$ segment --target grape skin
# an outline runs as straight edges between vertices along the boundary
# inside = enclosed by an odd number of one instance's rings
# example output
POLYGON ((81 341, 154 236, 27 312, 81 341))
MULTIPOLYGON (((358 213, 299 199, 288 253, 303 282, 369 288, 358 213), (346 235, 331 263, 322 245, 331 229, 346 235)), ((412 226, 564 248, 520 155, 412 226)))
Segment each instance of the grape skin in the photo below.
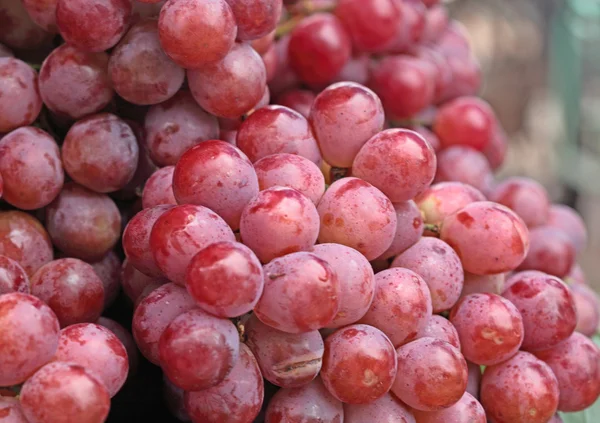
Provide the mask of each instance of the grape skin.
POLYGON ((38 25, 46 31, 52 33, 57 33, 56 14, 56 9, 58 0, 23 0, 23 4, 31 19, 38 25))
POLYGON ((42 46, 46 44, 50 41, 51 35, 46 32, 31 19, 22 1, 3 1, 0 5, 0 42, 13 49, 34 49, 42 46))
POLYGON ((142 197, 142 207, 145 209, 152 208, 161 205, 176 205, 177 203, 173 191, 172 183, 173 181, 174 166, 167 166, 155 171, 145 182, 142 197))
POLYGON ((19 399, 6 396, 0 396, 0 415, 2 423, 28 423, 22 410, 21 404, 19 399))
POLYGON ((443 340, 459 350, 461 349, 460 341, 458 333, 456 329, 448 319, 438 315, 433 315, 429 317, 427 324, 423 330, 419 332, 418 338, 423 338, 428 337, 443 340))
POLYGON ((308 119, 313 103, 316 97, 312 91, 299 89, 292 89, 280 94, 276 99, 275 104, 287 107, 298 112, 303 116, 308 119))
POLYGON ((556 228, 549 226, 542 226, 534 228, 529 231, 530 243, 530 247, 526 257, 520 265, 518 270, 538 270, 562 278, 566 276, 574 265, 576 258, 576 251, 572 241, 567 234, 556 228))
POLYGON ((545 224, 548 218, 550 203, 548 198, 548 194, 543 186, 537 182, 529 178, 515 178, 508 178, 496 186, 489 196, 490 200, 504 205, 510 208, 522 218, 529 228, 535 227, 545 224))
POLYGON ((573 209, 568 206, 559 204, 553 204, 550 208, 547 225, 558 228, 567 234, 572 240, 576 250, 579 253, 586 247, 588 238, 587 230, 584 222, 581 216, 573 209))
POLYGON ((128 376, 136 375, 139 361, 139 351, 131 333, 114 320, 104 317, 100 317, 96 323, 99 325, 104 327, 111 331, 121 342, 126 349, 129 366, 128 376))
POLYGON ((462 292, 461 293, 461 297, 476 293, 491 293, 501 295, 505 287, 506 274, 502 273, 489 275, 476 275, 465 271, 465 279, 462 292))
POLYGON ((20 292, 26 294, 30 293, 29 279, 24 269, 14 260, 4 255, 0 255, 0 295, 6 294, 12 292, 20 292))
POLYGON ((575 330, 587 336, 594 336, 600 322, 600 301, 597 295, 593 290, 586 286, 571 286, 577 312, 577 325, 575 330))
POLYGON ((282 0, 226 0, 232 11, 238 28, 237 35, 237 40, 255 40, 265 36, 275 30, 282 13, 282 0))
POLYGON ((160 286, 168 282, 167 278, 159 277, 151 277, 144 274, 138 270, 130 263, 128 259, 125 259, 121 269, 121 284, 123 291, 133 304, 137 304, 138 300, 147 288, 151 290, 145 293, 149 293, 160 286))
POLYGON ((434 182, 438 183, 451 181, 460 182, 472 186, 484 194, 488 194, 493 185, 493 174, 489 163, 483 153, 477 151, 469 147, 459 145, 446 148, 437 154, 437 163, 438 167, 434 182))
POLYGON ((367 404, 344 404, 344 423, 363 423, 367 422, 388 423, 417 423, 410 409, 390 394, 386 394, 380 398, 367 404))
POLYGON ((424 232, 424 225, 422 213, 417 206, 414 201, 410 200, 406 202, 395 203, 394 206, 397 218, 397 225, 395 237, 390 246, 378 259, 382 259, 386 260, 402 253, 407 249, 414 245, 420 239, 424 232))
POLYGON ((0 133, 6 133, 23 126, 30 125, 36 120, 41 110, 42 102, 38 89, 38 75, 28 64, 18 59, 8 57, 0 58, 0 97, 0 133))
POLYGON ((120 259, 114 251, 111 251, 99 261, 89 263, 92 267, 97 275, 103 283, 104 291, 104 307, 105 309, 114 302, 120 291, 120 273, 122 264, 120 259))
POLYGON ((447 408, 439 411, 430 412, 426 412, 415 410, 413 412, 418 423, 446 423, 450 422, 455 423, 487 423, 485 411, 480 403, 470 394, 467 391, 458 402, 447 408))
POLYGON ((474 397, 474 398, 479 399, 480 391, 480 387, 482 376, 482 371, 480 366, 469 361, 467 361, 468 371, 468 379, 466 391, 474 397))

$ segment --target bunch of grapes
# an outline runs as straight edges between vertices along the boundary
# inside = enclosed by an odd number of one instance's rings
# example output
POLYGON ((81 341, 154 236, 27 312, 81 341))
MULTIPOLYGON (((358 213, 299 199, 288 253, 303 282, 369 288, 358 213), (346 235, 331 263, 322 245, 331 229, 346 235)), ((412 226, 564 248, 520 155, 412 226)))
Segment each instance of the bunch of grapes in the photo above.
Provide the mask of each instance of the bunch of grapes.
POLYGON ((0 0, 0 363, 0 423, 102 423, 108 420, 111 401, 137 367, 139 354, 163 370, 166 405, 177 419, 199 423, 561 423, 559 413, 588 409, 600 395, 600 350, 591 340, 599 325, 600 305, 576 259, 588 242, 582 218, 572 208, 551 203, 544 187, 529 178, 495 179, 494 172, 504 162, 508 141, 490 105, 477 96, 482 76, 465 31, 437 0, 0 0), (133 307, 125 327, 103 315, 120 295, 133 307))

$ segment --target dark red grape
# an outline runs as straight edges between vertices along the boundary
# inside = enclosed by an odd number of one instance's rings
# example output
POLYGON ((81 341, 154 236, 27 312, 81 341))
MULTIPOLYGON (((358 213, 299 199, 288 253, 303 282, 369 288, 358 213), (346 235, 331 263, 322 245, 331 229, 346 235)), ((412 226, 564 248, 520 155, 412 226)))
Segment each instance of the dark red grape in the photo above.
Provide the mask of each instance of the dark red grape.
POLYGON ((0 58, 0 133, 6 133, 23 126, 30 125, 36 120, 41 110, 42 102, 38 89, 38 77, 36 72, 26 63, 20 60, 10 57, 0 58))

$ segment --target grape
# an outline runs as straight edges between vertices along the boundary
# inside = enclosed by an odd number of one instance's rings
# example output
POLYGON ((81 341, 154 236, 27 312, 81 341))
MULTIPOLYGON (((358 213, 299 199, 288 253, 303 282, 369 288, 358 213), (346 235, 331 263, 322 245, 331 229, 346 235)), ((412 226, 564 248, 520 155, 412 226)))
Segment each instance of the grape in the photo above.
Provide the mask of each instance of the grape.
POLYGON ((529 231, 530 243, 530 248, 524 261, 520 264, 519 269, 524 270, 538 270, 561 278, 567 275, 574 264, 576 259, 576 252, 572 241, 567 234, 556 228, 549 226, 535 227, 529 231))
POLYGON ((283 153, 296 154, 306 158, 318 165, 322 159, 317 144, 307 120, 297 112, 282 106, 271 105, 259 109, 250 115, 240 126, 237 136, 237 145, 249 158, 253 163, 269 155, 283 153))
POLYGON ((239 243, 223 241, 211 244, 196 254, 191 261, 187 269, 185 280, 187 290, 201 308, 206 312, 219 317, 237 317, 251 311, 259 300, 263 291, 264 283, 263 269, 259 260, 249 248, 239 243))
POLYGON ((468 204, 477 201, 485 201, 485 196, 479 191, 473 187, 467 184, 459 182, 441 182, 433 185, 415 198, 415 202, 423 214, 423 219, 425 223, 439 226, 447 216, 459 210, 468 204))
POLYGON ((563 423, 563 421, 559 414, 555 414, 548 422, 549 423, 563 423))
POLYGON ((500 363, 509 359, 515 355, 523 342, 524 336, 524 329, 523 320, 517 308, 508 300, 495 294, 483 293, 481 294, 472 294, 462 298, 451 311, 449 319, 458 332, 464 357, 474 363, 488 366, 500 363))
POLYGON ((376 289, 373 301, 368 311, 360 321, 361 323, 373 326, 384 332, 389 338, 395 347, 405 344, 416 339, 420 333, 424 331, 432 312, 432 302, 430 292, 425 282, 420 276, 408 269, 394 268, 379 272, 375 276, 376 289))
POLYGON ((487 423, 485 411, 480 403, 470 394, 466 392, 457 403, 445 409, 439 411, 427 412, 417 410, 413 410, 417 423, 445 423, 449 422, 456 423, 487 423))
POLYGON ((397 348, 398 362, 398 374, 392 386, 392 392, 403 402, 414 409, 424 411, 434 411, 447 408, 459 401, 465 392, 467 384, 468 371, 465 359, 457 348, 442 340, 431 338, 422 338, 397 348))
POLYGON ((479 399, 480 386, 482 377, 482 373, 481 366, 475 364, 467 361, 468 371, 468 380, 466 392, 470 393, 474 398, 479 399))
POLYGON ((600 320, 600 302, 597 295, 593 290, 586 286, 571 286, 571 288, 575 302, 575 306, 577 313, 577 325, 575 330, 587 336, 592 336, 596 333, 600 320))
POLYGON ((258 180, 252 164, 244 154, 237 148, 223 141, 211 140, 199 144, 186 151, 178 161, 173 174, 173 190, 175 197, 179 204, 194 204, 207 207, 219 214, 229 225, 234 230, 239 229, 241 215, 244 208, 259 192, 258 180))
POLYGON ((517 274, 511 277, 511 285, 501 294, 515 305, 521 314, 525 331, 522 349, 532 351, 551 348, 568 338, 574 332, 577 322, 576 302, 573 295, 568 287, 559 279, 550 275, 528 274, 523 275, 519 278, 517 274))
POLYGON ((373 327, 366 325, 361 324, 343 327, 325 339, 325 350, 321 375, 324 385, 331 394, 342 402, 352 404, 366 404, 379 398, 389 391, 396 376, 397 368, 396 355, 392 343, 384 333, 373 327))
MULTIPOLYGON (((250 42, 252 47, 258 54, 263 55, 269 50, 272 45, 276 45, 275 41, 276 31, 276 29, 261 37, 255 39, 250 42)), ((277 54, 279 60, 279 55, 277 52, 277 54)))
POLYGON ((551 204, 547 225, 554 227, 563 231, 570 237, 578 253, 582 251, 587 244, 588 236, 585 224, 581 216, 573 209, 567 206, 559 204, 551 204))
POLYGON ((519 422, 536 423, 548 422, 556 411, 559 400, 559 388, 557 380, 550 367, 527 352, 519 352, 511 359, 495 366, 487 367, 482 378, 481 393, 481 402, 487 413, 489 418, 498 423, 515 423, 519 422))
POLYGON ((126 186, 133 177, 137 168, 139 157, 139 149, 135 135, 130 126, 118 117, 111 114, 98 114, 79 121, 72 126, 66 136, 62 148, 62 159, 66 171, 73 180, 91 190, 102 193, 114 192, 126 186))
POLYGON ((240 234, 244 243, 253 250, 262 263, 266 263, 277 257, 294 252, 310 250, 316 242, 319 231, 319 216, 315 206, 309 199, 294 189, 276 186, 262 191, 247 204, 242 213, 240 224, 240 234))
POLYGON ((438 137, 430 130, 423 126, 416 126, 411 126, 410 130, 411 129, 416 132, 424 138, 434 150, 436 152, 441 151, 441 146, 438 137))
MULTIPOLYGON (((508 146, 508 140, 506 134, 499 124, 497 125, 496 130, 490 141, 490 143, 486 149, 483 152, 489 162, 492 169, 496 170, 501 167, 505 160, 507 154, 508 146)), ((547 214, 545 217, 548 218, 547 214)))
POLYGON ((395 237, 390 246, 379 258, 386 260, 400 254, 413 245, 421 238, 424 228, 423 218, 420 210, 412 200, 394 204, 394 208, 396 212, 397 220, 397 225, 395 237))
POLYGON ((458 333, 450 321, 443 317, 438 315, 430 316, 424 329, 419 332, 418 338, 423 338, 428 337, 442 340, 450 344, 460 350, 461 347, 458 333))
POLYGON ((373 90, 380 97, 386 112, 395 118, 408 118, 420 112, 433 102, 435 91, 435 81, 431 72, 431 65, 423 60, 407 56, 385 56, 376 66, 371 75, 370 86, 373 90))
POLYGON ((171 415, 184 422, 192 422, 189 414, 185 408, 185 404, 184 399, 185 391, 171 383, 163 373, 163 399, 171 415))
POLYGON ((282 4, 281 0, 226 0, 232 11, 238 28, 237 35, 237 39, 242 40, 255 40, 268 35, 275 29, 282 13, 282 4))
POLYGON ((475 293, 491 293, 501 295, 505 287, 505 273, 486 275, 476 275, 465 271, 465 276, 463 288, 461 295, 463 297, 475 293))
POLYGON ((71 258, 53 260, 38 269, 31 279, 31 292, 50 306, 56 315, 62 327, 82 322, 95 322, 100 316, 104 307, 104 292, 103 283, 90 265, 80 260, 71 258))
POLYGON ((176 205, 177 203, 173 191, 172 183, 175 166, 166 166, 154 172, 147 180, 144 186, 142 197, 142 205, 144 209, 151 208, 162 205, 176 205))
POLYGON ((74 422, 101 423, 106 420, 110 407, 110 397, 104 385, 81 366, 74 364, 59 362, 52 362, 41 369, 23 385, 20 396, 23 411, 29 423, 63 423, 74 422))
POLYGON ((37 74, 28 64, 20 60, 9 57, 4 58, 0 58, 0 74, 2 77, 0 80, 0 133, 9 132, 20 127, 27 125, 31 125, 37 118, 41 110, 42 102, 38 89, 37 74))
POLYGON ((280 186, 292 188, 307 196, 316 206, 325 191, 325 182, 323 174, 317 165, 304 157, 298 155, 282 153, 264 157, 256 162, 254 166, 258 180, 260 190, 264 190, 276 186, 280 186))
POLYGON ((132 375, 136 373, 139 360, 139 352, 131 333, 115 321, 101 316, 96 323, 110 330, 121 342, 126 349, 129 366, 129 370, 128 375, 132 375))
POLYGON ((59 149, 53 138, 48 134, 40 129, 33 127, 22 127, 4 136, 0 141, 0 171, 3 176, 3 199, 16 207, 26 210, 31 210, 41 208, 49 204, 59 194, 64 182, 64 174, 61 163, 59 149))
POLYGON ((402 267, 411 270, 421 276, 430 290, 433 312, 436 313, 450 309, 459 298, 463 287, 464 275, 459 257, 448 244, 436 238, 423 237, 415 244, 396 257, 392 263, 392 267, 402 267))
MULTIPOLYGON (((452 82, 452 70, 447 66, 447 61, 443 54, 430 47, 420 47, 412 53, 414 56, 423 60, 429 64, 432 70, 434 79, 434 102, 438 102, 443 99, 448 87, 452 82)), ((437 136, 432 133, 436 140, 438 147, 441 148, 441 145, 437 136)), ((408 3, 409 4, 419 4, 418 2, 408 3)), ((424 13, 421 17, 425 18, 424 13)), ((422 22, 425 23, 424 19, 422 22)))
POLYGON ((458 58, 463 59, 469 55, 471 51, 471 45, 469 34, 464 25, 456 21, 450 22, 441 36, 437 41, 437 48, 449 57, 454 56, 458 58))
POLYGON ((48 55, 42 64, 39 75, 39 92, 44 103, 53 113, 71 120, 79 119, 87 115, 98 112, 110 103, 114 94, 108 74, 109 57, 105 52, 91 53, 80 50, 68 44, 63 44, 48 55))
POLYGON ((367 422, 388 423, 417 423, 412 413, 407 407, 390 394, 387 394, 374 401, 367 404, 344 404, 344 423, 363 423, 367 422))
POLYGON ((286 107, 296 111, 306 118, 308 118, 314 101, 316 97, 312 91, 299 89, 294 89, 285 92, 277 97, 275 103, 286 107))
POLYGON ((536 356, 547 364, 552 370, 557 379, 560 393, 558 407, 560 411, 570 412, 579 411, 591 406, 596 400, 600 394, 600 349, 589 339, 580 333, 573 333, 567 340, 548 350, 536 352, 536 356))
POLYGON ((53 33, 57 32, 56 15, 56 9, 58 0, 23 0, 23 5, 32 20, 38 25, 46 31, 53 33))
POLYGON ((438 4, 428 8, 425 15, 426 20, 423 37, 423 41, 436 43, 443 34, 448 26, 449 20, 447 8, 442 5, 438 4))
POLYGON ((404 50, 411 50, 415 45, 419 45, 423 37, 427 22, 426 19, 426 9, 422 2, 417 0, 410 0, 402 2, 398 1, 397 2, 400 6, 403 16, 403 25, 399 38, 403 40, 404 50))
POLYGON ((427 142, 418 133, 404 129, 388 129, 372 137, 360 150, 354 160, 352 167, 353 176, 363 179, 382 191, 392 202, 408 201, 428 188, 434 178, 436 170, 436 161, 435 152, 427 142))
POLYGON ((60 333, 59 344, 53 361, 68 362, 82 366, 100 380, 106 387, 111 398, 119 391, 127 378, 129 368, 127 352, 124 346, 114 333, 102 326, 91 323, 81 323, 66 327, 60 333))
POLYGON ((114 251, 111 251, 100 260, 96 262, 89 263, 93 268, 95 272, 102 282, 104 289, 104 308, 106 308, 114 302, 120 291, 120 273, 122 264, 120 259, 114 251))
POLYGON ((574 284, 587 285, 587 279, 586 275, 581 266, 576 262, 571 269, 569 273, 563 280, 569 284, 574 284))
POLYGON ((526 226, 522 219, 509 209, 501 205, 490 202, 475 202, 467 205, 444 219, 441 230, 441 239, 448 243, 456 252, 461 260, 465 271, 481 275, 502 273, 515 269, 525 258, 529 249, 529 234, 526 226))
POLYGON ((183 153, 189 148, 203 141, 217 138, 219 133, 219 125, 217 119, 200 108, 188 91, 181 91, 173 97, 163 103, 151 107, 145 117, 144 126, 146 133, 146 142, 152 160, 159 166, 175 165, 183 153))
POLYGON ((162 214, 155 223, 150 234, 150 247, 156 264, 169 280, 183 286, 185 282, 185 273, 190 261, 195 254, 213 242, 224 241, 235 241, 235 236, 225 221, 209 209, 201 206, 191 205, 182 205, 171 208, 162 214))
POLYGON ((318 239, 320 243, 339 243, 353 248, 359 251, 369 260, 377 258, 389 248, 394 239, 397 225, 397 217, 392 203, 383 193, 368 183, 358 178, 343 178, 333 183, 325 193, 317 207, 321 221, 321 226, 318 239))
POLYGON ((58 344, 59 336, 59 322, 55 315, 49 307, 37 298, 27 294, 19 293, 7 293, 0 296, 0 386, 7 386, 20 384, 29 378, 37 369, 50 361, 54 355, 58 344))
POLYGON ((342 69, 332 81, 333 82, 353 82, 358 84, 365 85, 368 81, 371 62, 370 56, 367 54, 360 54, 349 59, 342 69))
POLYGON ((0 3, 0 42, 11 48, 20 50, 23 49, 28 50, 40 47, 48 42, 51 36, 33 21, 29 15, 22 1, 5 0, 0 3))
POLYGON ((226 376, 230 373, 238 359, 239 351, 239 338, 235 325, 228 320, 212 316, 197 309, 186 312, 173 319, 161 335, 158 346, 161 366, 166 375, 173 384, 187 391, 197 391, 209 388, 221 383, 226 376))
POLYGON ((254 106, 250 111, 248 111, 246 115, 250 115, 251 114, 256 110, 266 106, 269 105, 270 101, 270 90, 268 86, 265 86, 265 88, 262 95, 260 99, 254 106))
POLYGON ((264 393, 264 382, 257 362, 249 348, 245 344, 240 344, 239 360, 222 382, 217 385, 202 391, 186 393, 184 397, 185 405, 193 422, 204 423, 220 423, 226 421, 230 423, 241 423, 252 422, 259 412, 263 403, 264 393))
POLYGON ((54 245, 70 256, 86 260, 96 260, 101 258, 109 252, 119 239, 121 227, 121 217, 117 207, 112 199, 105 195, 94 192, 73 183, 66 183, 60 195, 46 208, 46 218, 47 228, 54 245))
POLYGON ((342 403, 332 396, 324 386, 320 379, 317 378, 309 384, 301 387, 279 390, 270 401, 266 411, 265 423, 283 423, 300 422, 315 423, 319 422, 328 423, 342 423, 344 420, 344 412, 342 403))
POLYGON ((185 73, 183 69, 171 61, 161 48, 158 33, 158 25, 156 20, 144 20, 131 28, 127 34, 120 42, 111 54, 108 70, 113 87, 120 96, 131 103, 142 105, 156 104, 164 101, 174 96, 182 85, 185 78, 185 73))
POLYGON ((299 252, 286 255, 275 259, 263 267, 265 284, 263 294, 254 310, 255 315, 264 323, 276 329, 291 333, 302 333, 325 327, 333 320, 339 310, 341 288, 336 274, 329 264, 314 254, 303 252, 299 252))
POLYGON ((252 351, 260 367, 263 377, 273 384, 285 388, 299 387, 310 383, 318 374, 321 368, 324 349, 324 344, 321 336, 317 330, 297 334, 293 334, 280 331, 264 324, 253 313, 244 325, 247 338, 247 345, 252 351))
POLYGON ((12 398, 7 396, 0 396, 0 422, 5 423, 28 423, 23 413, 20 401, 16 398, 12 398))
MULTIPOLYGON (((276 75, 278 70, 278 58, 275 45, 271 45, 268 51, 261 55, 265 69, 266 79, 267 83, 271 81, 276 75)), ((265 105, 269 103, 268 100, 265 105)), ((268 90, 268 87, 265 89, 268 90)))
POLYGON ((550 203, 549 204, 548 194, 543 186, 532 179, 515 177, 508 178, 496 186, 489 196, 490 200, 504 205, 510 208, 521 217, 528 227, 532 227, 544 225, 548 218, 550 203))
POLYGON ((9 258, 15 261, 24 269, 29 277, 40 267, 53 259, 53 251, 51 242, 47 232, 39 221, 35 218, 25 213, 18 211, 8 211, 4 212, 0 212, 0 254, 9 258))
POLYGON ((459 182, 472 186, 485 194, 489 192, 492 188, 493 182, 493 174, 489 164, 483 153, 477 151, 469 147, 461 146, 452 146, 441 151, 437 156, 437 172, 435 178, 436 183, 451 181, 459 182))
POLYGON ((196 304, 184 289, 172 283, 168 283, 155 289, 145 298, 140 301, 133 315, 132 328, 134 338, 141 353, 150 361, 155 364, 160 364, 159 351, 159 340, 164 330, 176 317, 193 309, 196 308, 196 304))
POLYGON ((14 260, 4 255, 0 255, 0 295, 1 295, 13 292, 19 292, 29 294, 30 292, 29 279, 24 269, 14 260))
POLYGON ((350 36, 338 18, 328 13, 317 13, 302 20, 291 32, 288 47, 288 58, 290 66, 302 81, 311 86, 316 86, 326 84, 338 74, 350 58, 352 48, 350 36))
POLYGON ((150 277, 137 270, 126 258, 121 269, 121 284, 124 292, 131 301, 132 303, 136 304, 144 291, 148 288, 152 291, 162 285, 168 282, 168 280, 160 277, 150 277))

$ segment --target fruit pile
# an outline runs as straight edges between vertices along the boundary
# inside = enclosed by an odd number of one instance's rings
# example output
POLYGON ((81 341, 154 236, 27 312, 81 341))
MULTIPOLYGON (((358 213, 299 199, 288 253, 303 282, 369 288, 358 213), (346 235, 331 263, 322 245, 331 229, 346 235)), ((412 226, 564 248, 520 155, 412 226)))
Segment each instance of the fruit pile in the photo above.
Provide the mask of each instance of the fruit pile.
POLYGON ((592 341, 599 323, 599 303, 576 260, 588 238, 581 217, 571 208, 550 202, 545 188, 529 178, 495 179, 494 172, 504 161, 508 142, 490 105, 476 96, 482 80, 465 32, 435 0, 0 0, 0 57, 0 423, 99 423, 108 421, 111 401, 138 366, 138 352, 163 371, 166 405, 179 420, 200 423, 559 423, 562 413, 590 408, 600 394, 600 350, 592 341), (114 321, 114 301, 127 298, 126 319, 114 321))

